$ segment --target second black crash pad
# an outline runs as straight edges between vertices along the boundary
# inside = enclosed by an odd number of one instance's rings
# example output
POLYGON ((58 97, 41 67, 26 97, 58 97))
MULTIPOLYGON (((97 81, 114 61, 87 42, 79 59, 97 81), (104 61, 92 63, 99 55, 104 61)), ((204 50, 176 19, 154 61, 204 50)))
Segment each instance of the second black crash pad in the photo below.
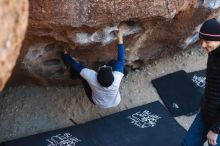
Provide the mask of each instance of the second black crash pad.
POLYGON ((202 94, 196 86, 188 76, 186 72, 183 70, 181 70, 176 72, 168 74, 164 76, 152 80, 152 83, 156 89, 160 97, 166 106, 173 116, 178 116, 190 114, 194 113, 199 110, 202 94))

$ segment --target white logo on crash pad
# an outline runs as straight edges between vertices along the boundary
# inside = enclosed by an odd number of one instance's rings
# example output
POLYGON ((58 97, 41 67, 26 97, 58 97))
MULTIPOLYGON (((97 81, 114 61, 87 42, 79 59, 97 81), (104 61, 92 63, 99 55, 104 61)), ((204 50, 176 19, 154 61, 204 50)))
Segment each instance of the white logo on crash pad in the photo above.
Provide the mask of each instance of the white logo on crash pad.
POLYGON ((177 103, 171 103, 173 104, 173 108, 178 109, 179 109, 179 107, 177 103))
POLYGON ((192 79, 192 80, 198 87, 205 88, 206 81, 206 77, 198 76, 194 75, 192 79))
POLYGON ((61 135, 63 134, 58 134, 54 136, 53 135, 50 139, 46 139, 47 143, 48 142, 50 143, 46 146, 75 146, 77 142, 78 142, 82 141, 78 139, 79 138, 74 137, 69 133, 64 133, 66 134, 61 135))
POLYGON ((144 112, 140 112, 140 111, 135 113, 130 116, 127 117, 132 120, 131 121, 130 123, 134 124, 134 125, 139 127, 142 128, 152 127, 156 126, 157 122, 157 120, 161 118, 162 117, 160 117, 157 115, 153 114, 147 110, 142 111, 144 112))

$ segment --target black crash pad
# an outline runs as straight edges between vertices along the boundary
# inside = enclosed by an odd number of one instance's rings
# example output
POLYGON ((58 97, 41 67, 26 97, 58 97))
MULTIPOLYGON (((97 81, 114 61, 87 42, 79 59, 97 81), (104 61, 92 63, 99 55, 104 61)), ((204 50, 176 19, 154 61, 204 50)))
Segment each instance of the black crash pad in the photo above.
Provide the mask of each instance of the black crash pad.
POLYGON ((152 103, 130 109, 117 113, 111 115, 100 119, 88 122, 84 124, 73 126, 58 130, 43 133, 7 142, 4 143, 4 146, 166 146, 179 146, 185 133, 185 129, 180 126, 170 114, 163 106, 160 102, 157 101, 152 103))
POLYGON ((176 72, 160 77, 156 79, 152 80, 152 83, 156 89, 159 95, 168 109, 171 113, 174 116, 189 115, 196 112, 199 108, 202 95, 198 89, 188 76, 186 72, 182 70, 176 72))

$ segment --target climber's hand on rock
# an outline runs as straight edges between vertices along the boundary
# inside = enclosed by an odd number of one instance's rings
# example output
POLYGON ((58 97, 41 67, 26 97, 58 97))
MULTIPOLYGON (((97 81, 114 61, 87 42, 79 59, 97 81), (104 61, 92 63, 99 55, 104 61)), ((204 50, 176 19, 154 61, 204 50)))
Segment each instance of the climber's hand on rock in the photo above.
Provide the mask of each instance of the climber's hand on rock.
POLYGON ((123 44, 123 33, 124 33, 122 29, 119 27, 117 32, 118 44, 123 44))
POLYGON ((64 48, 64 54, 69 54, 69 49, 68 48, 64 48))

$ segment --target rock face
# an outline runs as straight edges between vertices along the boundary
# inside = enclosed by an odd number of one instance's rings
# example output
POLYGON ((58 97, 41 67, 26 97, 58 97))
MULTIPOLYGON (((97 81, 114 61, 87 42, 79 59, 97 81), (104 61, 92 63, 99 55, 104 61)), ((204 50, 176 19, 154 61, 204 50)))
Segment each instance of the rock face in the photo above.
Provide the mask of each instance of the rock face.
POLYGON ((29 25, 27 33, 16 68, 10 83, 38 83, 46 85, 62 85, 76 82, 70 78, 70 74, 66 67, 62 61, 61 56, 63 49, 67 47, 71 49, 71 54, 84 64, 94 69, 112 59, 116 58, 117 51, 116 46, 117 42, 116 37, 113 32, 119 26, 125 25, 126 31, 125 35, 126 55, 126 66, 133 69, 138 68, 152 60, 165 55, 169 55, 182 48, 185 48, 198 40, 198 34, 193 32, 203 21, 209 17, 218 17, 219 11, 219 0, 207 0, 202 1, 198 0, 115 0, 108 1, 104 0, 46 0, 29 0, 30 4, 29 25))
POLYGON ((1 24, 0 31, 0 64, 1 68, 0 75, 0 91, 1 91, 9 78, 15 65, 16 61, 18 57, 21 46, 23 40, 25 35, 25 31, 27 27, 28 17, 28 1, 26 0, 18 0, 20 1, 14 0, 9 0, 11 1, 5 0, 1 0, 0 3, 0 20, 1 24))

